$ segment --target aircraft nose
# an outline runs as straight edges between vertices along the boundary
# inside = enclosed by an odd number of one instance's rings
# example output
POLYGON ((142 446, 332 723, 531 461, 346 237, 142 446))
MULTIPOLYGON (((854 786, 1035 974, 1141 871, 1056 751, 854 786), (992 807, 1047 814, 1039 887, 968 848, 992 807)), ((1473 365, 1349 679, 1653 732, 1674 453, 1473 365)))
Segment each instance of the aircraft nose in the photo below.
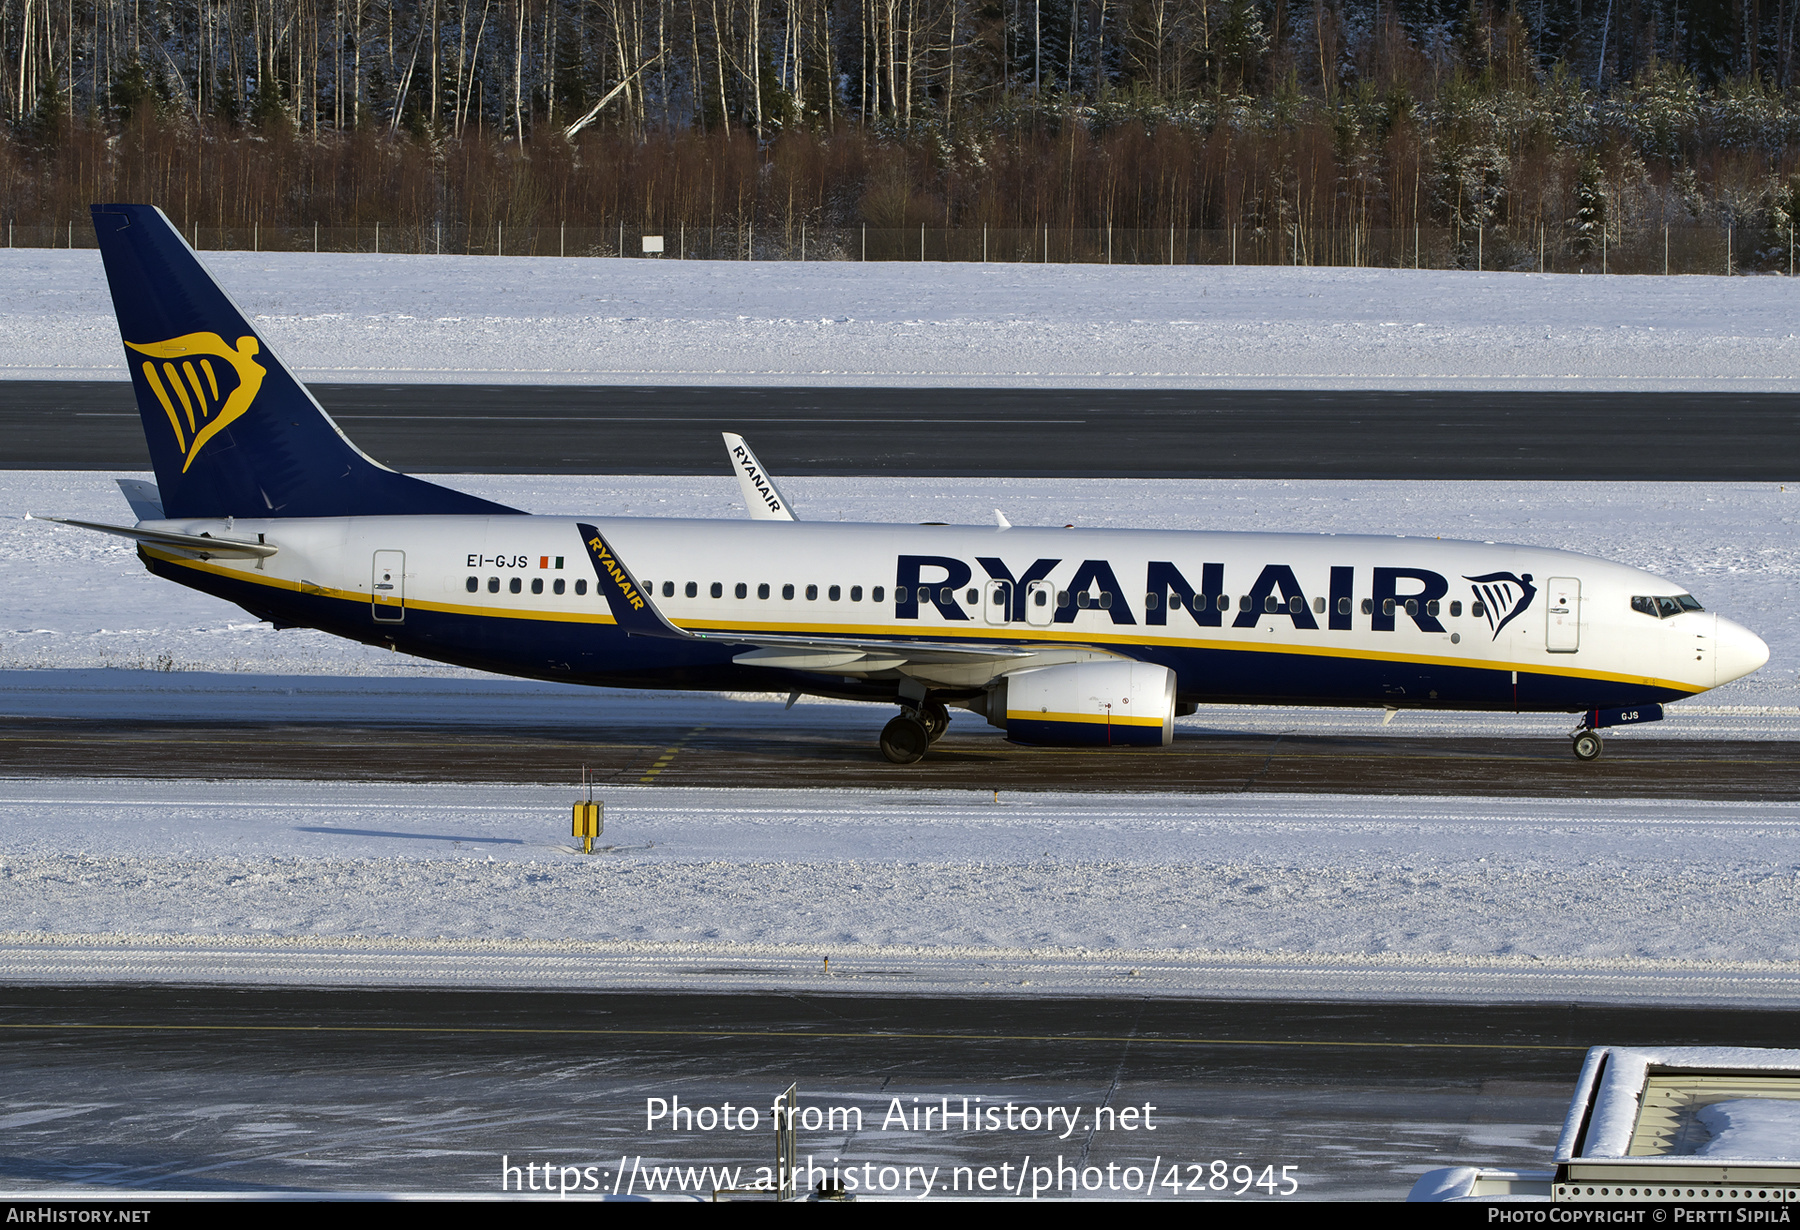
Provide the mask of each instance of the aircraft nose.
POLYGON ((1733 621, 1720 617, 1717 622, 1715 663, 1716 671, 1716 684, 1723 684, 1749 674, 1766 664, 1770 655, 1769 647, 1759 636, 1733 621))

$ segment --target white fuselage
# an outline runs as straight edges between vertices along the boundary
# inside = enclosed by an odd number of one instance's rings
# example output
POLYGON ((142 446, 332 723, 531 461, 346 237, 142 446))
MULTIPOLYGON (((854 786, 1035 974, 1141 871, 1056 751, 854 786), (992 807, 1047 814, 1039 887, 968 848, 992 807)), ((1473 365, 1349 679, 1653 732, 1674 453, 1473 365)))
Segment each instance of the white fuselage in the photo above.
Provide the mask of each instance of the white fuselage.
MULTIPOLYGON (((1641 571, 1573 553, 1503 544, 1361 536, 593 518, 669 622, 693 631, 776 635, 1074 647, 1169 664, 1184 700, 1574 710, 1682 698, 1744 675, 1767 660, 1767 647, 1751 632, 1710 612, 1688 610, 1666 618, 1634 609, 1633 599, 1685 596, 1686 587, 1641 571)), ((277 545, 268 560, 196 560, 146 547, 157 572, 230 598, 281 622, 311 625, 431 657, 533 676, 608 683, 621 674, 642 686, 666 665, 671 687, 746 685, 728 649, 656 644, 620 637, 572 517, 399 517, 157 522, 174 531, 277 545)), ((898 670, 935 686, 976 688, 1008 668, 1001 662, 986 673, 917 667, 898 670)), ((881 672, 819 670, 822 690, 868 686, 881 672)))

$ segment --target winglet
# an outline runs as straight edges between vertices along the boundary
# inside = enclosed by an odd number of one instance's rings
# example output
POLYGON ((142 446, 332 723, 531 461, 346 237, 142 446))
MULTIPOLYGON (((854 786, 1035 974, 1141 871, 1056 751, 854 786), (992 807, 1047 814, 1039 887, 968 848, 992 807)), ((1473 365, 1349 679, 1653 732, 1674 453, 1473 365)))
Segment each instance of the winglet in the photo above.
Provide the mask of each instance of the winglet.
POLYGON ((655 607, 647 590, 643 588, 593 525, 578 522, 577 526, 596 572, 597 587, 606 597, 617 624, 630 635, 676 639, 699 639, 668 622, 655 607))
POLYGON ((778 490, 767 472, 741 435, 724 431, 722 435, 741 489, 746 506, 752 519, 796 521, 791 506, 778 490))

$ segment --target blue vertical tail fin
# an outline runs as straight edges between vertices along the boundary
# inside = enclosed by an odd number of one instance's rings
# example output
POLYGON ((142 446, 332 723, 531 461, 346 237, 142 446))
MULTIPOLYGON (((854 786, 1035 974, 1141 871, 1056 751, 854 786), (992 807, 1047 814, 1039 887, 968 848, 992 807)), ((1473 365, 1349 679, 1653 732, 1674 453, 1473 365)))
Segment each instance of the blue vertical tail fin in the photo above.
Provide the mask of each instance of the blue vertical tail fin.
POLYGON ((160 210, 148 205, 109 204, 92 206, 93 219, 166 517, 298 517, 437 514, 512 514, 517 510, 398 473, 362 454, 261 338, 160 210))

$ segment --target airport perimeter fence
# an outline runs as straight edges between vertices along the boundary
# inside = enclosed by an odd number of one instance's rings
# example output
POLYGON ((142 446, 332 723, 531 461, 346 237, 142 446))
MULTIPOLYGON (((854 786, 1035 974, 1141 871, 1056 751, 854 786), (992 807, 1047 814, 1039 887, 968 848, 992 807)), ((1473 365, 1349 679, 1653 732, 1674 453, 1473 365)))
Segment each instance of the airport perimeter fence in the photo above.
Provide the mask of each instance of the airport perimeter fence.
MULTIPOLYGON (((632 226, 468 226, 431 223, 342 227, 187 226, 183 232, 198 251, 344 252, 710 260, 870 261, 1378 267, 1632 274, 1794 274, 1796 261, 1795 233, 1692 226, 1621 228, 1588 241, 1549 227, 1503 228, 1327 229, 1289 226, 1281 229, 906 227, 688 227, 683 223, 656 233, 632 226)), ((6 225, 6 245, 21 248, 94 248, 96 239, 86 220, 58 225, 6 225)))

